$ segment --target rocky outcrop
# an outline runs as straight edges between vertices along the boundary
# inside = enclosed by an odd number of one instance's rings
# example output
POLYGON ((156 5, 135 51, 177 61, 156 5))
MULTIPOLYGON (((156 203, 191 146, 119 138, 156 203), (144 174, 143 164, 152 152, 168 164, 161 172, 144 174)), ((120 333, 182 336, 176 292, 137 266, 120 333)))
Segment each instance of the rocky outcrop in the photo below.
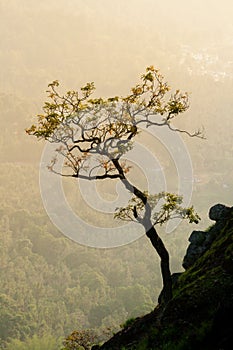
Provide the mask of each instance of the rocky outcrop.
POLYGON ((173 298, 165 307, 161 303, 149 314, 135 319, 135 321, 115 335, 105 343, 98 348, 102 350, 117 350, 121 349, 130 350, 152 349, 161 350, 187 349, 192 350, 203 349, 207 350, 232 349, 233 339, 233 257, 233 209, 218 205, 211 208, 210 217, 217 222, 205 232, 201 231, 194 231, 190 237, 190 245, 196 246, 200 259, 190 260, 191 268, 180 274, 172 275, 173 285, 173 298), (203 254, 203 246, 210 249, 203 254))
POLYGON ((225 221, 229 216, 231 212, 232 208, 230 208, 222 204, 217 204, 210 208, 209 213, 209 218, 217 222, 225 221))
POLYGON ((210 208, 209 213, 209 218, 217 222, 206 231, 193 231, 189 239, 190 244, 188 248, 182 264, 185 269, 187 269, 193 265, 197 260, 199 258, 208 250, 218 234, 223 229, 225 224, 232 212, 233 208, 228 207, 222 204, 217 204, 210 208))

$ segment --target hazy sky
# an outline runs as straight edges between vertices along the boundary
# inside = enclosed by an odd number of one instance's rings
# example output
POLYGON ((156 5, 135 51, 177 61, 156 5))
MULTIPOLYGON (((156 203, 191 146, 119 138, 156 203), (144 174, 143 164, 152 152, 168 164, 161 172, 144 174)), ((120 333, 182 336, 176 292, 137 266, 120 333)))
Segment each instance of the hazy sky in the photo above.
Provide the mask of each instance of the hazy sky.
POLYGON ((119 87, 123 93, 125 89, 132 85, 131 81, 137 78, 145 66, 153 64, 162 69, 164 74, 168 74, 169 69, 175 70, 182 57, 181 46, 188 45, 195 51, 206 49, 213 50, 213 46, 218 46, 217 50, 225 55, 224 60, 233 59, 233 27, 232 23, 233 5, 232 1, 228 0, 219 1, 201 0, 192 1, 176 0, 159 1, 153 0, 72 0, 42 1, 32 0, 0 0, 1 25, 0 60, 2 72, 0 90, 35 96, 39 94, 52 79, 60 79, 68 88, 75 87, 83 82, 94 80, 97 84, 101 93, 119 93, 119 87), (231 58, 229 51, 225 47, 231 48, 231 58))
MULTIPOLYGON (((30 105, 35 104, 31 112, 25 110, 25 120, 35 113, 40 113, 42 104, 46 97, 45 90, 51 81, 58 79, 63 89, 77 89, 88 81, 94 81, 97 88, 96 95, 124 95, 137 83, 146 66, 153 65, 160 69, 165 78, 174 89, 178 88, 191 92, 191 106, 187 120, 196 126, 205 125, 210 142, 215 142, 215 129, 226 140, 224 127, 230 133, 232 125, 230 112, 232 108, 233 70, 233 2, 229 0, 216 1, 208 0, 164 0, 49 0, 0 0, 0 64, 1 68, 0 85, 0 93, 13 94, 24 100, 30 105)), ((12 101, 12 109, 17 109, 12 101)), ((5 118, 2 110, 0 118, 5 118)))

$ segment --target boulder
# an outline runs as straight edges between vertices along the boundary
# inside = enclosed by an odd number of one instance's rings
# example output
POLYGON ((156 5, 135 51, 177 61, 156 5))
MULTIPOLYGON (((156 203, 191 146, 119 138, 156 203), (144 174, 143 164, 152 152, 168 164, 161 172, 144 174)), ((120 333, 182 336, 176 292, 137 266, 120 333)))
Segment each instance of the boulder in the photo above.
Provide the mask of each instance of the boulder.
POLYGON ((209 213, 209 218, 217 222, 206 231, 193 231, 189 238, 190 245, 188 247, 185 257, 184 257, 182 266, 186 269, 192 266, 198 258, 199 258, 209 249, 211 245, 223 228, 227 219, 233 210, 233 208, 228 207, 222 204, 216 204, 210 208, 209 213))
POLYGON ((213 206, 212 206, 209 211, 209 218, 217 222, 223 220, 227 218, 231 211, 231 208, 228 207, 222 204, 217 204, 213 206))

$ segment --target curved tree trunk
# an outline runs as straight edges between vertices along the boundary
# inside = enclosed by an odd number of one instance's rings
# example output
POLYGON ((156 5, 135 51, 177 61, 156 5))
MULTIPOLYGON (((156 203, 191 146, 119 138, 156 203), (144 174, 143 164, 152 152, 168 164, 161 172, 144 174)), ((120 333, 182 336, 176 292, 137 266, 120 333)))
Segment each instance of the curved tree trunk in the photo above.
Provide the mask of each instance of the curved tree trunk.
POLYGON ((119 173, 120 179, 128 191, 135 195, 136 197, 140 198, 143 203, 145 207, 145 213, 143 218, 138 218, 136 208, 134 214, 135 219, 144 226, 147 237, 149 238, 153 246, 158 254, 160 258, 161 266, 161 271, 163 284, 162 297, 163 302, 166 303, 170 301, 172 297, 172 282, 169 261, 169 254, 162 240, 157 233, 151 221, 151 208, 147 200, 146 195, 135 186, 131 184, 125 176, 124 172, 119 162, 119 159, 112 159, 112 161, 119 173))
POLYGON ((162 277, 163 285, 162 295, 162 299, 164 303, 168 303, 171 300, 172 296, 172 282, 170 269, 169 258, 169 254, 162 241, 151 222, 149 227, 147 222, 147 224, 143 223, 143 225, 145 228, 147 237, 150 239, 151 243, 160 257, 160 261, 162 277))

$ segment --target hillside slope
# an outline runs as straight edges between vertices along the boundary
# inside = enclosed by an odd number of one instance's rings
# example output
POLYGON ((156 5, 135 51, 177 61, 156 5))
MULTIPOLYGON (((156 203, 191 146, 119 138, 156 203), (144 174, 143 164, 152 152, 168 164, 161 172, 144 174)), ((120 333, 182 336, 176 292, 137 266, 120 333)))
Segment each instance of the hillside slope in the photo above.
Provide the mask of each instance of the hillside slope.
MULTIPOLYGON (((133 350, 155 349, 168 350, 215 350, 226 350, 232 348, 233 340, 233 220, 233 208, 227 208, 223 216, 219 217, 219 213, 209 216, 217 222, 212 227, 205 232, 198 231, 200 238, 200 232, 204 235, 209 243, 209 247, 206 247, 206 241, 204 251, 200 249, 201 253, 187 269, 185 272, 177 276, 174 286, 174 294, 173 298, 165 308, 158 305, 154 311, 144 317, 138 318, 100 347, 95 346, 91 349, 112 350, 116 349, 133 350)), ((189 249, 193 243, 191 238, 191 243, 189 249)))

